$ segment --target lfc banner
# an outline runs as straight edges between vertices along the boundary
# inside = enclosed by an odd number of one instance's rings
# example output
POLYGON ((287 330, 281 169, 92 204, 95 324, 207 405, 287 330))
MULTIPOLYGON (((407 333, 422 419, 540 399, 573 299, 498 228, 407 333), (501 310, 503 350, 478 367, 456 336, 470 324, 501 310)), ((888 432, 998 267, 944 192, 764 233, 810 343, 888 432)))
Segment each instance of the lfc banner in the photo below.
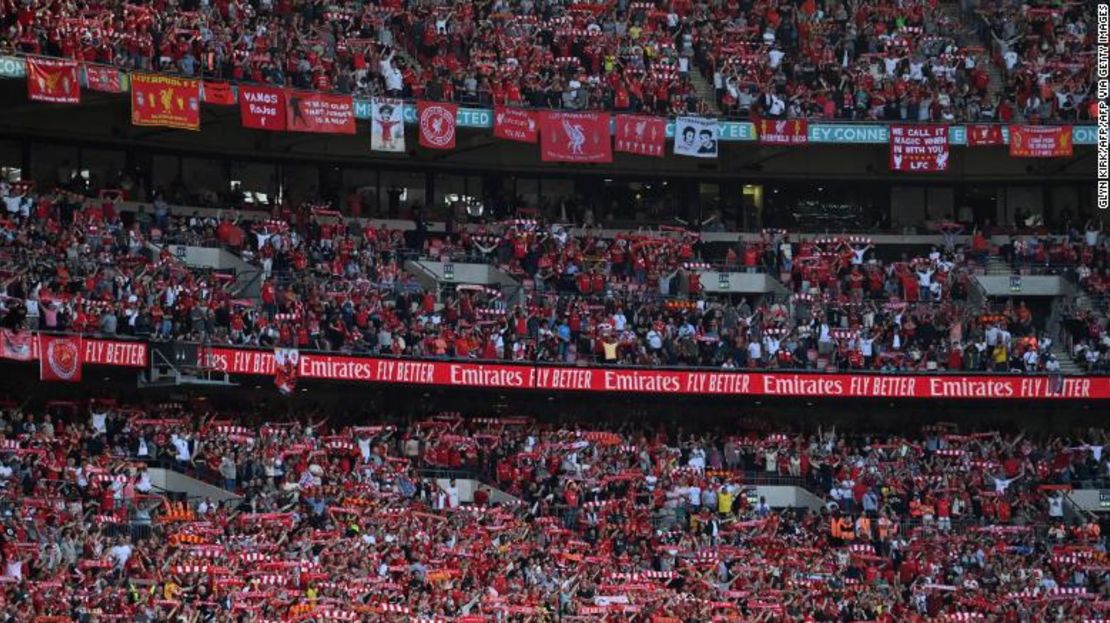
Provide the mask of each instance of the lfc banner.
POLYGON ((80 103, 79 66, 75 61, 46 59, 27 57, 26 62, 28 97, 31 101, 74 104, 80 103))
POLYGON ((984 146, 999 146, 1004 144, 1002 129, 1001 125, 985 124, 966 125, 966 142, 969 147, 984 146))
POLYGON ((776 119, 759 119, 756 124, 759 142, 763 144, 796 146, 808 144, 808 121, 803 119, 782 120, 776 119))
POLYGON ((665 140, 665 119, 658 117, 631 115, 617 115, 616 120, 616 130, 615 151, 648 156, 660 157, 664 156, 665 140))
POLYGON ((943 125, 892 125, 890 129, 890 166, 892 171, 907 172, 942 172, 947 170, 949 157, 948 128, 943 125))
POLYGON ((423 101, 417 101, 417 114, 419 129, 419 142, 422 147, 433 149, 454 149, 456 144, 456 127, 457 105, 423 101))
POLYGON ((229 82, 217 81, 203 81, 203 101, 207 104, 227 106, 231 106, 235 104, 235 95, 229 82))
POLYGON ((283 131, 286 127, 286 107, 285 92, 282 88, 240 85, 239 96, 242 126, 246 128, 276 131, 283 131))
POLYGON ((90 90, 112 93, 119 93, 123 92, 120 71, 114 67, 87 64, 84 66, 86 85, 90 90))
POLYGON ((536 117, 531 111, 499 106, 494 110, 494 136, 506 140, 528 143, 536 143, 538 139, 536 117))
POLYGON ((131 82, 132 124, 138 126, 157 126, 193 130, 200 130, 200 84, 198 80, 151 74, 131 73, 131 82))
POLYGON ((288 93, 286 110, 287 114, 286 128, 291 131, 319 133, 356 134, 356 125, 353 101, 350 96, 292 91, 288 93))
POLYGON ((1068 126, 1031 126, 1011 125, 1010 130, 1010 157, 1036 158, 1072 157, 1073 153, 1072 128, 1068 126))
POLYGON ((40 354, 40 381, 51 381, 80 382, 82 378, 82 372, 85 351, 82 338, 78 336, 54 336, 39 334, 40 354))
POLYGON ((405 151, 405 137, 403 123, 403 100, 383 98, 371 98, 371 150, 400 153, 405 151))
POLYGON ((674 153, 678 155, 701 158, 714 158, 718 157, 717 124, 716 119, 697 117, 680 116, 675 118, 674 153))
POLYGON ((274 384, 283 395, 290 395, 295 388, 297 380, 299 363, 300 359, 298 350, 294 348, 274 348, 274 384))
POLYGON ((21 361, 29 361, 33 360, 35 356, 34 347, 34 335, 28 331, 23 331, 19 332, 6 329, 0 330, 0 358, 21 361))
POLYGON ((577 113, 541 112, 540 119, 541 160, 545 162, 608 163, 612 162, 612 147, 609 128, 609 115, 601 113, 577 113))

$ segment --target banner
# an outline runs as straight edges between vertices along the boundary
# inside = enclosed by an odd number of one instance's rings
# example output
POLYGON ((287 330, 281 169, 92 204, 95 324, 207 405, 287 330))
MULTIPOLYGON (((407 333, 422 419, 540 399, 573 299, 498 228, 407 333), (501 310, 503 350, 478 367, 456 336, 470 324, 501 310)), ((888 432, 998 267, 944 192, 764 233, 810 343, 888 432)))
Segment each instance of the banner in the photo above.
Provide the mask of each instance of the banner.
MULTIPOLYGON (((759 396, 956 399, 1110 399, 1110 377, 1062 377, 1010 375, 989 376, 952 374, 916 375, 845 374, 661 370, 544 366, 375 358, 321 353, 299 353, 298 378, 460 387, 507 388, 527 390, 632 393, 667 393, 759 396)), ((232 374, 275 375, 274 352, 270 351, 216 347, 208 350, 207 367, 232 374)))
POLYGON ((123 89, 121 81, 121 74, 118 68, 99 65, 85 64, 84 68, 87 88, 96 91, 112 93, 123 93, 123 89))
POLYGON ((795 146, 808 144, 808 121, 804 119, 783 120, 775 119, 758 119, 756 124, 758 139, 761 144, 795 146))
POLYGON ((458 106, 451 104, 422 101, 417 101, 417 108, 419 135, 419 144, 423 147, 431 149, 454 149, 456 144, 456 123, 458 106))
POLYGON ((600 163, 612 163, 612 145, 610 135, 609 115, 602 113, 582 113, 540 112, 540 124, 541 160, 545 162, 600 163))
POLYGON ((84 362, 84 350, 81 336, 56 336, 39 334, 40 352, 40 381, 80 382, 82 378, 82 370, 84 362))
POLYGON ((28 331, 13 331, 8 329, 0 330, 0 358, 21 361, 30 361, 35 358, 34 345, 34 334, 28 331))
POLYGON ((947 125, 891 125, 890 130, 890 167, 892 171, 905 172, 942 172, 947 170, 950 151, 947 125))
POLYGON ((1031 126, 1011 125, 1010 130, 1010 156, 1024 158, 1040 158, 1071 157, 1074 151, 1072 137, 1072 128, 1068 126, 1031 126))
POLYGON ((966 125, 966 143, 968 147, 985 146, 999 146, 1005 144, 1002 130, 1002 126, 993 124, 966 125))
POLYGON ((534 144, 538 141, 538 125, 534 113, 527 110, 499 106, 494 108, 494 136, 501 139, 534 144))
POLYGON ((180 129, 200 130, 200 84, 198 80, 151 74, 131 73, 131 96, 132 124, 138 126, 156 126, 180 129))
POLYGON ((287 119, 286 128, 290 131, 317 133, 355 134, 356 130, 353 101, 350 95, 333 95, 309 92, 291 91, 287 95, 287 119))
POLYGON ((665 119, 658 117, 631 115, 617 115, 616 120, 616 134, 615 151, 647 156, 663 157, 665 148, 666 123, 665 119))
POLYGON ((675 118, 674 154, 678 155, 701 158, 714 158, 718 157, 717 123, 716 119, 680 116, 675 118))
POLYGON ((298 374, 298 368, 300 359, 298 350, 294 348, 274 348, 274 384, 283 395, 290 395, 295 390, 298 374))
POLYGON ((33 101, 55 103, 75 104, 80 103, 79 67, 75 61, 46 59, 33 57, 27 57, 26 63, 28 98, 33 101))
POLYGON ((242 126, 246 128, 276 131, 283 131, 286 127, 286 107, 285 92, 282 88, 272 87, 239 85, 239 99, 242 126))
POLYGON ((202 83, 203 95, 203 102, 207 104, 227 106, 231 106, 236 103, 235 94, 230 83, 221 81, 205 81, 202 83))
POLYGON ((405 152, 405 137, 403 123, 403 101, 398 99, 372 98, 371 103, 372 112, 371 123, 371 150, 378 151, 401 153, 405 152))

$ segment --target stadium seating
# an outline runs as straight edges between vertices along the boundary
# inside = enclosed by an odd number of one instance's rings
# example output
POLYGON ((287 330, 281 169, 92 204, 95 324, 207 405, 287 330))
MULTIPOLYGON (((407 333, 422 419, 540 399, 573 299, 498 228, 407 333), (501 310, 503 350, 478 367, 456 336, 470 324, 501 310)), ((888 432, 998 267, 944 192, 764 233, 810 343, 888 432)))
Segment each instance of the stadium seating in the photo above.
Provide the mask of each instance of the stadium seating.
POLYGON ((1088 431, 1083 438, 1042 438, 996 431, 966 432, 946 423, 898 436, 827 428, 803 433, 773 428, 767 421, 738 420, 727 437, 654 427, 555 425, 521 417, 466 417, 446 412, 419 419, 331 426, 327 421, 269 421, 260 413, 212 412, 209 404, 167 403, 137 406, 96 399, 86 403, 55 402, 33 413, 5 404, 0 454, 3 458, 4 592, 15 621, 101 620, 376 621, 383 617, 410 621, 601 620, 913 621, 1084 621, 1104 616, 1107 562, 1099 525, 1083 513, 1064 522, 1065 494, 1073 487, 1094 487, 1108 477, 1103 430, 1088 431), (151 486, 149 467, 177 470, 225 488, 235 495, 223 502, 203 498, 182 501, 151 486), (755 484, 804 486, 825 504, 818 510, 772 508, 752 492, 755 484), (515 501, 493 504, 486 492, 463 504, 457 479, 476 478, 503 489, 515 501))
POLYGON ((936 1, 772 4, 742 2, 710 7, 683 1, 560 4, 495 2, 481 5, 414 7, 395 2, 301 6, 287 1, 184 3, 175 12, 113 0, 83 9, 66 5, 58 10, 12 5, 1 44, 16 52, 62 57, 125 68, 370 96, 383 94, 475 104, 738 116, 929 121, 1009 121, 1019 115, 1042 120, 1088 118, 1088 89, 1094 64, 1077 54, 1093 31, 1093 10, 1078 3, 1061 10, 1046 2, 1032 3, 1026 13, 1010 2, 984 12, 983 40, 997 39, 999 49, 967 44, 959 35, 967 26, 958 12, 941 10, 936 1), (993 92, 987 67, 991 53, 1010 68, 1007 92, 993 92))

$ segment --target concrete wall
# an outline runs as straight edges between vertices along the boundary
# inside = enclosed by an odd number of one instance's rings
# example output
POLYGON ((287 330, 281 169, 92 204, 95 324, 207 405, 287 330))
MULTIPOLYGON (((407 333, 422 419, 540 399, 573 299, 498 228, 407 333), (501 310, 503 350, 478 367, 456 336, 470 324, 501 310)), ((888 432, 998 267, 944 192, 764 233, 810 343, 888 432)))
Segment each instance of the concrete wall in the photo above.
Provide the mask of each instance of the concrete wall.
POLYGON ((1071 491, 1068 495, 1072 502, 1078 509, 1089 512, 1110 512, 1110 489, 1076 489, 1071 491), (1106 503, 1101 500, 1104 493, 1107 498, 1106 503))
POLYGON ((743 273, 733 272, 723 273, 715 271, 699 271, 701 287, 707 292, 719 293, 762 294, 771 293, 788 294, 786 288, 776 279, 762 273, 743 273), (727 287, 722 287, 721 277, 723 274, 727 279, 727 287))
POLYGON ((414 263, 440 281, 449 283, 510 286, 519 286, 519 282, 506 273, 490 265, 485 264, 453 263, 453 279, 444 279, 443 263, 422 260, 414 263))
POLYGON ((239 497, 228 491, 172 470, 161 468, 149 468, 148 472, 150 476, 151 483, 156 487, 169 491, 184 493, 190 498, 210 498, 215 501, 222 501, 226 499, 235 499, 239 497))

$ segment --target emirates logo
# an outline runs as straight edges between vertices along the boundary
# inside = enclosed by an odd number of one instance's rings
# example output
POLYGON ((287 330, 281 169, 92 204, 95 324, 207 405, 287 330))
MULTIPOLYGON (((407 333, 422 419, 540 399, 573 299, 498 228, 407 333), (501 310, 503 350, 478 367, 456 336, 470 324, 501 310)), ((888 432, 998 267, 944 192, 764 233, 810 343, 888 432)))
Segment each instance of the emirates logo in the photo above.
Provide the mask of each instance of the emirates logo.
POLYGON ((55 340, 49 344, 46 354, 47 363, 54 375, 60 378, 69 380, 75 378, 78 371, 79 361, 79 355, 76 345, 70 340, 55 340))

